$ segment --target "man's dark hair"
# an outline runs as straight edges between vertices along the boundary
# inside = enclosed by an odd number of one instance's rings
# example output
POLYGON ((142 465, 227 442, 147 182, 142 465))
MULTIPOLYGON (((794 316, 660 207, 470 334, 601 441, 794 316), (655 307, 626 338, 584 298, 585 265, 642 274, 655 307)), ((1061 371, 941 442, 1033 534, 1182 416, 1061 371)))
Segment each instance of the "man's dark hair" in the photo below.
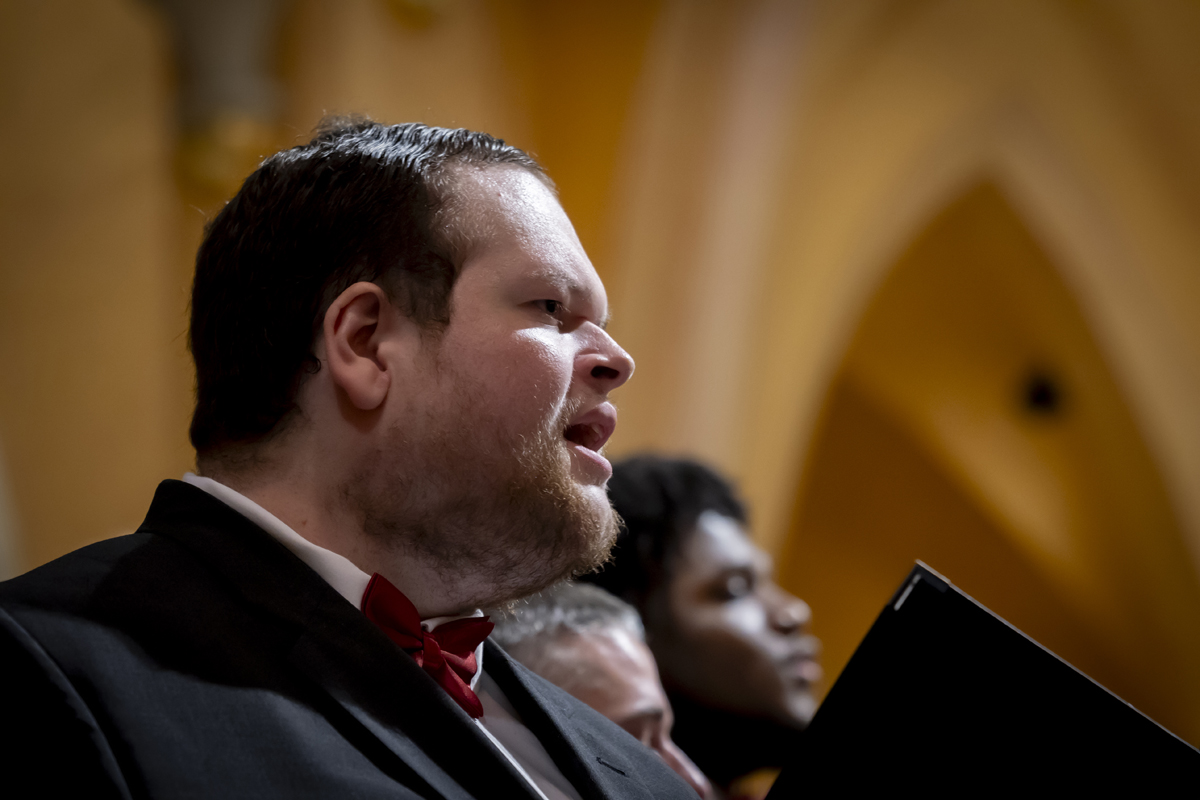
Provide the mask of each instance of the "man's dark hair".
POLYGON ((295 408, 295 395, 305 375, 321 368, 312 351, 326 311, 336 297, 356 281, 376 282, 396 305, 423 327, 436 333, 450 322, 449 296, 462 265, 463 232, 443 217, 453 198, 452 166, 514 165, 528 170, 550 185, 540 166, 526 153, 486 134, 415 124, 390 125, 355 118, 326 120, 310 142, 278 153, 265 160, 209 225, 198 253, 192 295, 189 343, 196 364, 197 400, 189 436, 200 457, 212 456, 233 445, 253 444, 280 430, 295 408))
POLYGON ((675 558, 705 511, 714 511, 745 524, 747 512, 729 482, 708 467, 696 461, 641 455, 615 464, 608 486, 609 497, 623 524, 609 563, 598 571, 579 579, 598 585, 635 606, 645 616, 648 597, 671 580, 675 558))

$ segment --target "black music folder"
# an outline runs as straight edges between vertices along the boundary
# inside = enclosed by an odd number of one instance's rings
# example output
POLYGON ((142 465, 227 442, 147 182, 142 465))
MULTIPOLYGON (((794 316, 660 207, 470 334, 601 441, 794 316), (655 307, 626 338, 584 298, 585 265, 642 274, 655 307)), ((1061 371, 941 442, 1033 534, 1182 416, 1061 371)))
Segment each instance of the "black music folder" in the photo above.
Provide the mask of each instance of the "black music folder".
POLYGON ((877 619, 828 694, 768 796, 768 800, 806 797, 891 795, 911 791, 957 797, 1004 793, 1081 795, 1095 791, 1146 796, 1200 796, 1200 752, 983 607, 919 561, 877 619))

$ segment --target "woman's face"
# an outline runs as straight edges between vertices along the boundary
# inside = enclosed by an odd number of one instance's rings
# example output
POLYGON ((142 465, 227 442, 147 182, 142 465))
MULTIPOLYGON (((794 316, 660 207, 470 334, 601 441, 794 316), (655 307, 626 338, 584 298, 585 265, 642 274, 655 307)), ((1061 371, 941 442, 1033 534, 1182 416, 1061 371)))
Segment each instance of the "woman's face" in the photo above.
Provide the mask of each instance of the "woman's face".
POLYGON ((820 643, 806 631, 812 615, 808 606, 773 582, 771 558, 749 540, 740 522, 713 511, 704 512, 677 556, 670 582, 653 598, 648 621, 652 637, 650 642, 665 684, 705 704, 798 727, 806 725, 815 711, 814 685, 823 674, 816 660, 820 643))

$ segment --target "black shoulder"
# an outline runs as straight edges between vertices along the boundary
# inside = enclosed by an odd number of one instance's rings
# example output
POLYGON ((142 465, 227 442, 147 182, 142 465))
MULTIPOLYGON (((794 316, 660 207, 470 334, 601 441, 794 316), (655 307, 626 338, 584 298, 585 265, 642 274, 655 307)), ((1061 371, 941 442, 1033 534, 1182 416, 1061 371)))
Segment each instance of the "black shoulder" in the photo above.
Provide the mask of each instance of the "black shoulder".
POLYGON ((72 611, 86 605, 88 596, 109 578, 116 568, 139 551, 151 545, 157 537, 144 531, 98 542, 81 548, 14 578, 0 583, 0 605, 9 607, 18 606, 32 606, 51 610, 72 611))
POLYGON ((0 757, 6 783, 18 793, 12 796, 126 798, 131 796, 110 747, 90 709, 55 663, 13 618, 0 609, 0 660, 6 677, 0 690, 0 757))

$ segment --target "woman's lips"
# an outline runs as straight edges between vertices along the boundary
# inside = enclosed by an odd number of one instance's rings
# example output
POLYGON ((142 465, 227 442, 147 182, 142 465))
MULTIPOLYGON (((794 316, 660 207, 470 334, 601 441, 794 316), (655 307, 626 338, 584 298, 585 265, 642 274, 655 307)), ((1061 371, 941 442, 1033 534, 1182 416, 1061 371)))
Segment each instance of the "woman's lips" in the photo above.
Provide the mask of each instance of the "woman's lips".
POLYGON ((820 682, 823 677, 823 670, 819 663, 813 658, 802 654, 797 654, 786 659, 781 670, 786 676, 794 681, 812 684, 820 682))

